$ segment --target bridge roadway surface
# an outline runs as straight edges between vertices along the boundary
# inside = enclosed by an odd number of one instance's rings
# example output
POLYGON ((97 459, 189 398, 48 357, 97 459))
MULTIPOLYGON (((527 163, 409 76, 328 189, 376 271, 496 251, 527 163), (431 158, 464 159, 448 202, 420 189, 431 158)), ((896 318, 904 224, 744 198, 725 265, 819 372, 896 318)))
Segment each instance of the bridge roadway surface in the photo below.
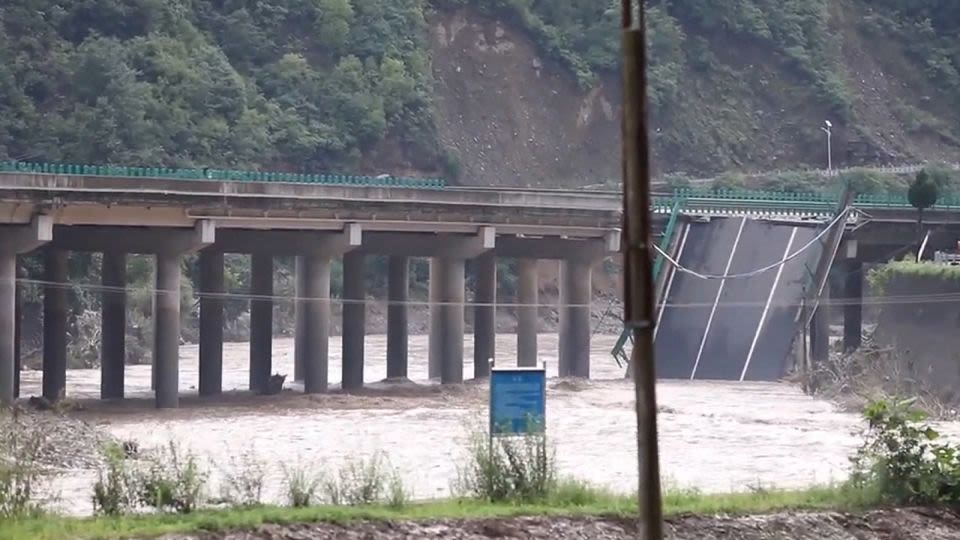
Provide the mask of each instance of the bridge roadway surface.
MULTIPOLYGON (((49 174, 12 171, 0 173, 0 402, 10 402, 18 392, 18 302, 16 257, 43 248, 45 264, 44 395, 53 400, 63 396, 66 365, 66 253, 73 250, 104 253, 102 397, 122 399, 125 314, 125 258, 128 253, 151 253, 157 256, 154 365, 157 406, 174 407, 178 405, 179 319, 179 260, 185 253, 200 252, 200 394, 213 396, 221 391, 223 312, 223 252, 252 254, 251 390, 264 391, 271 373, 272 277, 274 255, 297 256, 297 377, 309 393, 328 391, 327 344, 330 321, 330 261, 344 258, 343 385, 346 391, 363 385, 363 346, 365 285, 361 279, 365 255, 389 255, 388 375, 406 377, 408 257, 431 258, 430 298, 431 302, 430 374, 445 383, 463 382, 464 284, 466 260, 475 260, 476 286, 474 305, 477 377, 486 377, 486 359, 492 357, 497 256, 524 260, 553 259, 561 261, 560 374, 589 378, 591 267, 619 249, 620 193, 567 190, 459 188, 425 189, 402 187, 49 174)), ((821 221, 833 211, 830 199, 793 200, 762 194, 707 194, 655 195, 653 209, 659 226, 678 208, 687 216, 750 216, 770 220, 821 221)), ((915 233, 913 209, 886 201, 865 201, 865 210, 847 225, 850 238, 881 245, 915 233)), ((536 365, 537 291, 535 264, 520 264, 518 360, 521 365, 536 365)), ((950 207, 925 213, 930 224, 949 233, 960 220, 950 207)))

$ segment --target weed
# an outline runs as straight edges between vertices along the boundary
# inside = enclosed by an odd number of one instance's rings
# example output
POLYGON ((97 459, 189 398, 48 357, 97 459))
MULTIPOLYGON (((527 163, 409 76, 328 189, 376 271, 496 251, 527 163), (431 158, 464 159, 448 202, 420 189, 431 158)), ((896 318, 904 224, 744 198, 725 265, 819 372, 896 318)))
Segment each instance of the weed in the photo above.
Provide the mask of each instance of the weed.
POLYGON ((391 467, 383 455, 378 452, 367 459, 349 460, 338 470, 336 475, 324 478, 320 484, 324 500, 331 505, 349 505, 353 506, 368 505, 384 502, 397 503, 401 506, 406 503, 407 496, 396 470, 391 467))
POLYGON ((101 449, 105 465, 98 471, 98 479, 94 486, 93 500, 94 514, 114 516, 130 513, 137 507, 137 475, 128 468, 126 460, 126 450, 119 444, 110 444, 101 449))
POLYGON ((896 504, 954 504, 960 501, 960 447, 940 442, 940 434, 930 426, 922 423, 925 418, 923 413, 913 408, 914 400, 872 402, 863 413, 869 425, 864 444, 852 458, 853 472, 849 481, 850 487, 863 492, 875 492, 881 501, 896 504))
POLYGON ((260 505, 262 501, 262 493, 266 474, 264 463, 255 456, 252 450, 241 453, 239 457, 231 457, 229 465, 224 472, 221 487, 221 495, 224 501, 234 506, 250 507, 260 505))
POLYGON ((283 467, 284 481, 286 488, 288 504, 292 507, 297 508, 301 508, 310 506, 316 502, 317 493, 320 483, 320 479, 314 474, 310 468, 304 467, 287 467, 284 463, 283 467))
POLYGON ((39 430, 30 428, 18 420, 16 411, 10 419, 0 418, 0 518, 13 518, 26 517, 42 513, 43 508, 36 496, 42 489, 47 473, 40 465, 40 458, 48 444, 45 435, 39 430))
POLYGON ((471 497, 491 502, 517 502, 528 503, 545 501, 556 486, 556 474, 555 453, 543 436, 509 437, 498 437, 490 440, 483 429, 471 431, 468 445, 466 463, 458 466, 458 477, 454 484, 454 491, 462 496, 471 497))
POLYGON ((184 454, 173 441, 148 458, 148 467, 138 477, 138 500, 144 505, 162 511, 173 511, 184 514, 194 512, 204 502, 204 487, 209 475, 201 469, 196 458, 189 452, 184 454))

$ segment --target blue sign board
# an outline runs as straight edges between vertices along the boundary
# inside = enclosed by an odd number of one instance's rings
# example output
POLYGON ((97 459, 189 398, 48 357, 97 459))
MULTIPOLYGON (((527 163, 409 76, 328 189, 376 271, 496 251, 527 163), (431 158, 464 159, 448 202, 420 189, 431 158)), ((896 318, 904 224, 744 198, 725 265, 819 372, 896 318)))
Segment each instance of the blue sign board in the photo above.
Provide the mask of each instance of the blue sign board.
POLYGON ((542 433, 545 426, 545 401, 546 377, 544 368, 495 368, 491 371, 490 388, 490 435, 500 435, 542 433))

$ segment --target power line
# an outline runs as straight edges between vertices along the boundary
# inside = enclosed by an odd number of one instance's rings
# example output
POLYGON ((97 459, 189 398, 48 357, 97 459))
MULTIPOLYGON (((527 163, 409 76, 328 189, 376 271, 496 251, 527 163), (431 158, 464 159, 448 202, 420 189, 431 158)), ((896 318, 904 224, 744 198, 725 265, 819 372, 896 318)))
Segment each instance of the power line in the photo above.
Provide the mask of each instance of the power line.
MULTIPOLYGON (((473 301, 453 302, 432 302, 428 300, 416 300, 394 301, 386 299, 348 299, 335 297, 319 298, 279 294, 263 295, 244 292, 225 292, 221 293, 194 291, 193 297, 199 299, 212 299, 226 301, 266 301, 282 303, 320 301, 336 305, 357 304, 392 305, 404 305, 414 307, 447 306, 515 308, 522 307, 553 308, 575 307, 586 308, 594 305, 582 303, 554 303, 538 302, 533 304, 514 302, 477 302, 473 301)), ((831 298, 822 302, 829 306, 863 305, 868 306, 922 304, 935 304, 960 302, 960 292, 949 293, 915 294, 884 296, 873 296, 858 298, 831 298)), ((182 291, 161 291, 152 287, 128 287, 81 283, 66 283, 22 278, 17 280, 18 284, 61 290, 121 294, 142 293, 155 294, 175 294, 180 295, 182 291)), ((703 302, 659 302, 658 305, 665 308, 710 308, 714 302, 703 302)), ((766 301, 738 301, 730 302, 721 300, 720 307, 740 308, 759 307, 766 305, 766 301)), ((795 301, 775 301, 769 304, 773 307, 797 307, 800 303, 799 298, 795 301)))

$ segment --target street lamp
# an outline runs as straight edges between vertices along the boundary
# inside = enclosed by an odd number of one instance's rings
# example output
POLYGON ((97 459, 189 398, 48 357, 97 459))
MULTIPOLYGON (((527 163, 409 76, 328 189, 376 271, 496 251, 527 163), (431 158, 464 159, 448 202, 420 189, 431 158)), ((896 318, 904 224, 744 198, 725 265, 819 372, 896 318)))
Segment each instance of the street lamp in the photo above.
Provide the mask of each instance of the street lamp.
POLYGON ((828 161, 828 171, 832 171, 832 145, 831 140, 832 132, 831 134, 832 124, 829 120, 825 120, 825 127, 819 128, 826 133, 827 139, 828 161))

